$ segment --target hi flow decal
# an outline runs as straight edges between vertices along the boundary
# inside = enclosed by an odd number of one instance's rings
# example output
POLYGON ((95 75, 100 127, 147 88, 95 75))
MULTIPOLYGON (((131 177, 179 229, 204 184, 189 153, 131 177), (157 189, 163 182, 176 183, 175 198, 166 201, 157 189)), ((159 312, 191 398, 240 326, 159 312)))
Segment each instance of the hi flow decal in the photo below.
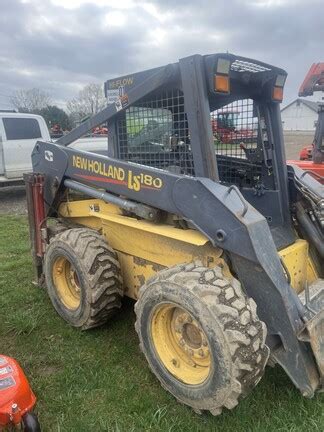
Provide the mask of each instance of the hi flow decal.
POLYGON ((119 87, 123 87, 128 86, 133 84, 134 80, 133 76, 130 76, 112 81, 109 82, 108 87, 110 89, 118 89, 119 87))
POLYGON ((95 160, 88 159, 84 157, 73 155, 72 162, 72 166, 88 173, 86 174, 77 174, 75 175, 86 180, 98 181, 125 186, 129 189, 137 192, 143 189, 149 189, 158 190, 162 188, 163 184, 162 180, 158 177, 153 176, 149 174, 139 173, 141 174, 136 174, 130 169, 126 169, 95 160))

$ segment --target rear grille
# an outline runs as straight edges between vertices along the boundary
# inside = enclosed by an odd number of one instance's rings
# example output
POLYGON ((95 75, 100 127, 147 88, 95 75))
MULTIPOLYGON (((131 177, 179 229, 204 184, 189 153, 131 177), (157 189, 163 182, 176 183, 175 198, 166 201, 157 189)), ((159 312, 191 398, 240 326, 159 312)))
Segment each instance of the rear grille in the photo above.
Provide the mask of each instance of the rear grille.
POLYGON ((259 72, 270 71, 271 69, 261 65, 245 61, 239 60, 235 60, 231 65, 231 70, 239 72, 251 72, 255 73, 259 72))

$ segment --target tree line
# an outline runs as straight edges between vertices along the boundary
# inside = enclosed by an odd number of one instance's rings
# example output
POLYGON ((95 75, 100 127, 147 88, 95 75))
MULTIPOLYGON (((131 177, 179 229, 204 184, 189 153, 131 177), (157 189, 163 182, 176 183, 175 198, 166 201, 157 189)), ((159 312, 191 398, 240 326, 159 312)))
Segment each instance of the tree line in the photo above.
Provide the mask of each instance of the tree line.
POLYGON ((19 90, 13 93, 10 99, 13 106, 18 112, 38 114, 43 116, 49 128, 58 123, 63 130, 69 130, 77 125, 85 118, 93 115, 105 107, 106 101, 102 86, 96 83, 92 83, 87 85, 80 91, 76 97, 68 101, 66 105, 66 111, 53 103, 53 98, 49 93, 38 88, 19 90))

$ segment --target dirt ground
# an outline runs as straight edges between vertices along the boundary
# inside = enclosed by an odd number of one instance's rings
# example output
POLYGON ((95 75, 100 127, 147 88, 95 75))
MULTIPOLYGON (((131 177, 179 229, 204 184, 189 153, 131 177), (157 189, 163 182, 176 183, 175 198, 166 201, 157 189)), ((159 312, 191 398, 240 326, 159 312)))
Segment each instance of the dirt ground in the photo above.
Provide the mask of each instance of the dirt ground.
POLYGON ((6 214, 19 215, 27 213, 26 206, 25 186, 14 186, 10 187, 0 188, 0 214, 6 214))
POLYGON ((307 145, 311 145, 314 135, 314 131, 305 132, 301 131, 285 131, 284 134, 285 147, 286 151, 286 155, 287 159, 299 159, 299 153, 302 148, 307 145))
MULTIPOLYGON (((26 208, 26 200, 24 186, 18 186, 12 187, 0 188, 0 214, 15 214, 13 215, 25 214, 27 213, 26 208)), ((311 144, 314 132, 310 131, 311 132, 285 132, 284 135, 287 159, 298 159, 301 148, 306 145, 311 144)))

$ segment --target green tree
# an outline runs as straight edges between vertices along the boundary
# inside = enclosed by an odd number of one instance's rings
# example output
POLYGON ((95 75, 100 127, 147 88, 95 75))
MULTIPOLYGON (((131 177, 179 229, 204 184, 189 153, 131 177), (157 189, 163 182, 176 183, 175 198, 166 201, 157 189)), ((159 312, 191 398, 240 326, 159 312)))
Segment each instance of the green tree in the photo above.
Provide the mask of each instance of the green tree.
POLYGON ((55 105, 49 105, 39 110, 38 111, 37 113, 44 117, 45 120, 49 128, 56 124, 59 124, 63 130, 67 130, 71 128, 70 120, 69 117, 65 111, 55 105))

